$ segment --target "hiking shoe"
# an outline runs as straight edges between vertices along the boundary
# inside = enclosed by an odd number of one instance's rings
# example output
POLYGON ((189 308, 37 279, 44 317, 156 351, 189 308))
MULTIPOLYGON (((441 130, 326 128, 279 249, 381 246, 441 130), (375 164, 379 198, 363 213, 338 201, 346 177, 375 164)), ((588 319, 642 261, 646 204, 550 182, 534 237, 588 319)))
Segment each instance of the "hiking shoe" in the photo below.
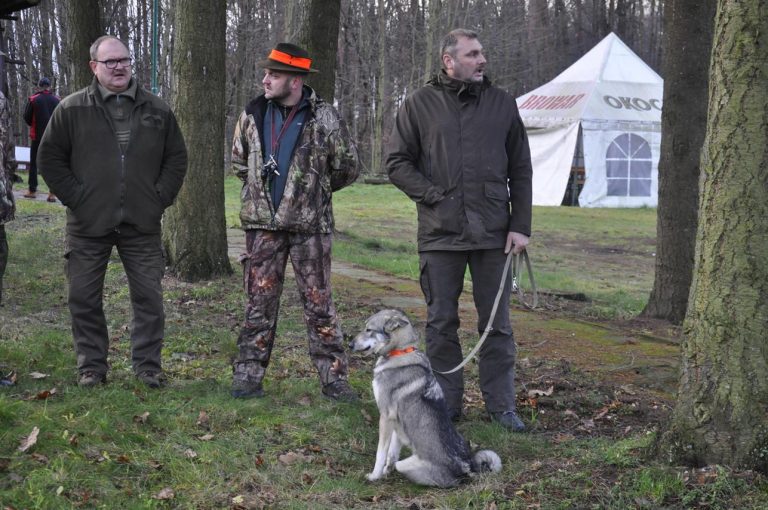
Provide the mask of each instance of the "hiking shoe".
POLYGON ((106 379, 104 375, 93 371, 85 371, 79 374, 78 385, 81 387, 93 387, 99 384, 103 384, 106 379))
POLYGON ((165 376, 162 371, 157 371, 147 370, 139 373, 136 377, 140 381, 150 388, 156 389, 161 387, 166 384, 166 380, 165 376))
POLYGON ((357 393, 352 388, 346 380, 337 380, 322 387, 322 393, 330 399, 342 402, 355 402, 359 400, 357 393))
POLYGON ((232 398, 258 398, 263 397, 264 394, 262 384, 246 380, 237 380, 233 379, 231 394, 232 398))
POLYGON ((47 201, 52 203, 57 201, 57 200, 56 196, 52 193, 48 193, 48 195, 46 199, 47 201))
POLYGON ((233 366, 233 379, 231 391, 232 398, 255 398, 262 397, 264 394, 262 386, 262 382, 265 372, 264 367, 258 361, 247 361, 243 362, 235 362, 233 366))
POLYGON ((508 410, 510 411, 498 412, 489 412, 492 421, 498 423, 503 427, 513 432, 523 432, 527 429, 524 424, 517 414, 516 410, 508 410))
POLYGON ((22 196, 25 198, 35 199, 36 197, 36 192, 34 191, 28 191, 22 196))

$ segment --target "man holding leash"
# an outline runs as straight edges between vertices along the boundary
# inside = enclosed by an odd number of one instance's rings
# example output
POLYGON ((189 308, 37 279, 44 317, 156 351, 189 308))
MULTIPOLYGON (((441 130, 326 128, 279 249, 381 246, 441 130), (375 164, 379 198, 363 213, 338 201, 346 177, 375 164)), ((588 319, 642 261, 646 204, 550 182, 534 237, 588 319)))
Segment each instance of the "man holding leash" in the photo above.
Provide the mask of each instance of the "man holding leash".
MULTIPOLYGON (((389 145, 386 163, 390 180, 416 202, 418 214, 418 245, 420 261, 420 281, 427 305, 426 350, 434 371, 449 371, 462 362, 462 351, 457 332, 459 325, 458 300, 463 288, 465 269, 469 266, 473 283, 473 297, 478 316, 478 332, 485 330, 501 280, 507 254, 525 251, 531 231, 532 171, 527 136, 513 97, 492 85, 485 75, 486 60, 476 32, 456 28, 445 37, 441 49, 442 70, 423 87, 407 98, 398 114, 389 145)), ((491 331, 479 352, 480 385, 490 418, 513 431, 524 431, 525 426, 516 413, 514 382, 516 349, 509 316, 510 281, 506 281, 491 331)), ((457 420, 461 415, 464 384, 462 371, 435 375, 444 392, 451 417, 457 420)))
POLYGON ((357 151, 335 109, 303 82, 308 74, 316 72, 306 51, 293 44, 279 43, 259 65, 264 69, 264 93, 251 101, 240 116, 235 128, 232 156, 234 172, 243 181, 241 218, 246 237, 246 252, 241 258, 244 264, 244 285, 248 298, 243 325, 237 343, 240 350, 233 367, 232 396, 236 398, 258 397, 263 395, 262 383, 275 341, 279 304, 284 282, 287 261, 290 256, 304 308, 304 317, 308 332, 310 357, 319 374, 323 394, 332 400, 353 401, 358 397, 347 381, 348 360, 343 345, 343 339, 333 303, 330 278, 333 219, 331 201, 332 193, 354 182, 359 173, 357 151))

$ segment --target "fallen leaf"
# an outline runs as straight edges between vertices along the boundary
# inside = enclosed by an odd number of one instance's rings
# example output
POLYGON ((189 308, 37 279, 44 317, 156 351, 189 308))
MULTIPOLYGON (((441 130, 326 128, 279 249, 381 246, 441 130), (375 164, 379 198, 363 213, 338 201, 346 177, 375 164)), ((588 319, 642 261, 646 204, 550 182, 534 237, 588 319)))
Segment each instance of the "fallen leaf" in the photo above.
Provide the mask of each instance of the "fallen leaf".
POLYGON ((32 453, 32 458, 36 461, 42 464, 48 464, 49 460, 48 457, 42 454, 38 453, 32 453))
POLYGON ((135 423, 144 424, 147 422, 148 418, 150 415, 150 413, 145 411, 145 412, 140 415, 135 415, 133 416, 133 420, 135 423))
POLYGON ((214 435, 209 433, 199 437, 198 439, 202 441, 209 441, 213 439, 214 439, 214 435))
POLYGON ((196 425, 207 430, 210 429, 210 420, 208 415, 205 410, 200 410, 196 424, 196 425))
POLYGON ((550 386, 547 390, 543 390, 535 389, 528 390, 528 396, 532 398, 542 396, 551 396, 554 390, 554 386, 550 386))
POLYGON ((169 500, 174 498, 175 497, 175 493, 174 492, 171 488, 168 487, 163 489, 156 494, 152 496, 153 499, 162 500, 169 500))
POLYGON ((631 386, 627 385, 621 385, 620 388, 622 391, 630 395, 636 395, 637 393, 631 386))
POLYGON ((32 372, 28 375, 33 379, 43 379, 49 377, 49 375, 47 374, 42 373, 38 372, 32 372))
POLYGON ((120 455, 114 460, 118 463, 123 464, 130 464, 131 462, 130 458, 126 455, 122 454, 124 455, 120 455))
POLYGON ((161 470, 163 466, 162 465, 159 461, 152 459, 151 459, 147 461, 147 465, 151 468, 157 470, 161 470))
POLYGON ((29 400, 45 400, 51 397, 56 394, 56 390, 57 389, 53 388, 50 390, 45 390, 38 393, 33 397, 29 400))
POLYGON ((312 402, 310 397, 307 395, 305 395, 298 400, 298 403, 303 406, 310 406, 312 402))
POLYGON ((262 456, 258 454, 254 460, 254 462, 255 466, 260 467, 262 467, 264 464, 264 460, 262 456))
POLYGON ((77 434, 73 434, 68 440, 69 444, 73 446, 77 446, 79 441, 78 436, 77 434))
POLYGON ((302 482, 306 485, 310 485, 314 483, 314 478, 308 473, 303 471, 302 476, 302 482))
POLYGON ((568 409, 564 412, 565 417, 566 416, 571 417, 577 420, 579 420, 580 419, 578 415, 575 411, 568 409))
POLYGON ((311 460, 311 457, 308 457, 300 453, 294 452, 289 452, 279 456, 278 459, 280 462, 286 465, 290 465, 299 462, 307 461, 311 460))
POLYGON ((374 422, 373 418, 365 409, 361 409, 361 413, 366 423, 370 425, 374 422))
POLYGON ((188 458, 192 459, 197 457, 199 455, 193 450, 188 448, 184 451, 184 455, 188 458))
POLYGON ((24 439, 18 449, 18 450, 22 452, 26 452, 30 448, 36 444, 39 432, 40 432, 39 428, 36 425, 32 430, 29 436, 24 439))
POLYGON ((15 371, 12 371, 0 378, 0 386, 10 386, 15 385, 15 384, 17 380, 17 375, 15 371))
POLYGON ((234 497, 231 500, 233 504, 238 505, 243 503, 244 499, 245 498, 241 495, 238 495, 234 497))
POLYGON ((575 438, 572 434, 564 433, 558 433, 553 436, 552 441, 552 442, 556 444, 560 444, 566 442, 571 441, 575 438))

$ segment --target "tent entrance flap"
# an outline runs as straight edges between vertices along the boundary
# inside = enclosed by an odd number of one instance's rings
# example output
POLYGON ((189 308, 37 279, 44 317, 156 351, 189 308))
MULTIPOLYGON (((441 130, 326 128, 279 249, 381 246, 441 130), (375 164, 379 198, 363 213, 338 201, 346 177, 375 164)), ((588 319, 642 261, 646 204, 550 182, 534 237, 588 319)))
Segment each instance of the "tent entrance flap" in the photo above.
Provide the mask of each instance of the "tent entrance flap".
POLYGON ((568 183, 579 131, 579 122, 569 124, 552 126, 540 129, 528 129, 528 135, 533 169, 533 205, 560 206, 568 183))

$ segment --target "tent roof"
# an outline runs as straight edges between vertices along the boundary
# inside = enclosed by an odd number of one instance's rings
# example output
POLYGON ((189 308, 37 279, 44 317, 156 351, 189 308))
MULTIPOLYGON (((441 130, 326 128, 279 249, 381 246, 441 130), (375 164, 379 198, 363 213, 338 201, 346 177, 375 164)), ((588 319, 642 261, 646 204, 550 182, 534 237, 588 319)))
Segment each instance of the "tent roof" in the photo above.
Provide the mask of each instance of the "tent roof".
POLYGON ((550 83, 577 82, 599 82, 608 81, 659 84, 663 83, 662 78, 628 47, 615 33, 611 32, 599 43, 573 64, 552 80, 550 83))
POLYGON ((663 79, 614 34, 610 33, 597 45, 551 81, 517 98, 520 113, 527 127, 549 127, 553 125, 568 124, 585 118, 659 122, 663 89, 663 79))

